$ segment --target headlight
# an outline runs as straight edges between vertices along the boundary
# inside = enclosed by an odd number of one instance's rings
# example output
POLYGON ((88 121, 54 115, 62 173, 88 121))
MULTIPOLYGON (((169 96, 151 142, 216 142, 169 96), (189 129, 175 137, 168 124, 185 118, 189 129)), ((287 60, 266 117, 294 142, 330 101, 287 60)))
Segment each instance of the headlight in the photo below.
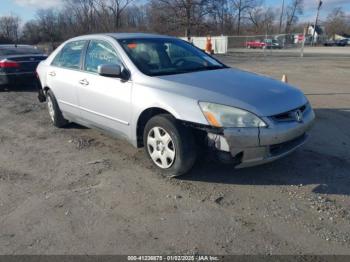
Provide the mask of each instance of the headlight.
POLYGON ((244 110, 228 106, 217 104, 205 102, 199 102, 200 108, 201 106, 202 111, 210 125, 217 127, 236 127, 240 128, 249 127, 267 127, 266 123, 254 114, 244 110))

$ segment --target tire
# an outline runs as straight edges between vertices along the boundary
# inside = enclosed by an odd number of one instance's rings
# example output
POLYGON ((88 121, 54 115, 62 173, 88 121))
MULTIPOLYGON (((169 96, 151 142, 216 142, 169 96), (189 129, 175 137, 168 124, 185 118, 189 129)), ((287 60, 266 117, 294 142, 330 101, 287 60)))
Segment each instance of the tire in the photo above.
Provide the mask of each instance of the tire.
POLYGON ((186 174, 193 166, 197 157, 197 152, 195 140, 193 134, 189 128, 187 128, 180 123, 172 116, 168 114, 162 114, 153 117, 146 124, 144 131, 143 139, 146 153, 155 166, 159 168, 164 176, 169 177, 174 177, 186 174))
POLYGON ((68 121, 65 119, 64 118, 62 113, 59 107, 56 99, 52 91, 50 90, 48 90, 46 95, 49 114, 51 120, 54 126, 58 127, 59 128, 63 127, 68 124, 68 121))

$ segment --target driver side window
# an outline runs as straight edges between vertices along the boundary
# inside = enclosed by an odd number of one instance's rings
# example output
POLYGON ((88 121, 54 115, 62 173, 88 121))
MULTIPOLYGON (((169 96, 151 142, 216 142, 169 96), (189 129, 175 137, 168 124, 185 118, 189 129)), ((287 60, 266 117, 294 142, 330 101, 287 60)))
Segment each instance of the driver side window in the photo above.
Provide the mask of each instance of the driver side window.
POLYGON ((112 46, 108 43, 104 41, 96 40, 92 40, 89 44, 86 55, 85 60, 84 70, 90 72, 97 73, 99 64, 100 65, 107 64, 122 64, 120 59, 118 55, 112 46))

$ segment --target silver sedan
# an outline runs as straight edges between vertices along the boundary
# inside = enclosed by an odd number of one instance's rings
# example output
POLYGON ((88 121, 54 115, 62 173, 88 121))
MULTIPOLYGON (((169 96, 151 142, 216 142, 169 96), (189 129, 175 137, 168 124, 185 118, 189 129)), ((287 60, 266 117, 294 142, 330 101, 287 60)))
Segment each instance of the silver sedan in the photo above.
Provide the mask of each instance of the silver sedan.
POLYGON ((315 116, 309 102, 300 90, 284 83, 262 76, 228 67, 187 42, 172 37, 143 34, 101 34, 83 36, 71 39, 64 43, 39 65, 37 70, 42 87, 39 93, 40 102, 47 101, 50 116, 54 126, 61 127, 72 121, 88 127, 97 128, 126 139, 136 147, 143 147, 152 162, 168 176, 182 175, 190 170, 194 164, 200 151, 210 148, 210 152, 225 162, 231 163, 238 167, 246 167, 269 162, 288 155, 304 143, 315 116))

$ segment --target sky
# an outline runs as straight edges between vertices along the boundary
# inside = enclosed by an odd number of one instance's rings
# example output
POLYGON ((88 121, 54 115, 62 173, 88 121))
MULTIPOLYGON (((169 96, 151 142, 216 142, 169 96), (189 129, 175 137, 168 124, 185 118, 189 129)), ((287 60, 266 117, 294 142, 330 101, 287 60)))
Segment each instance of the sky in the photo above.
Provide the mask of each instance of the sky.
MULTIPOLYGON (((36 11, 41 8, 59 8, 63 1, 61 0, 0 0, 0 16, 4 15, 13 14, 20 16, 23 22, 25 22, 31 19, 35 18, 36 11)), ((322 8, 321 15, 321 20, 326 18, 329 11, 336 7, 343 7, 346 12, 350 14, 350 0, 323 0, 324 3, 322 8)), ((304 0, 304 4, 305 10, 304 15, 301 17, 301 21, 308 22, 314 21, 316 15, 316 11, 318 0, 304 0)), ((265 0, 265 5, 280 8, 282 0, 265 0)), ((291 0, 285 0, 288 4, 291 0)))
POLYGON ((41 8, 44 8, 59 7, 63 1, 59 0, 0 0, 0 16, 5 15, 14 14, 20 16, 23 22, 24 21, 25 22, 34 18, 35 18, 36 11, 41 8))

